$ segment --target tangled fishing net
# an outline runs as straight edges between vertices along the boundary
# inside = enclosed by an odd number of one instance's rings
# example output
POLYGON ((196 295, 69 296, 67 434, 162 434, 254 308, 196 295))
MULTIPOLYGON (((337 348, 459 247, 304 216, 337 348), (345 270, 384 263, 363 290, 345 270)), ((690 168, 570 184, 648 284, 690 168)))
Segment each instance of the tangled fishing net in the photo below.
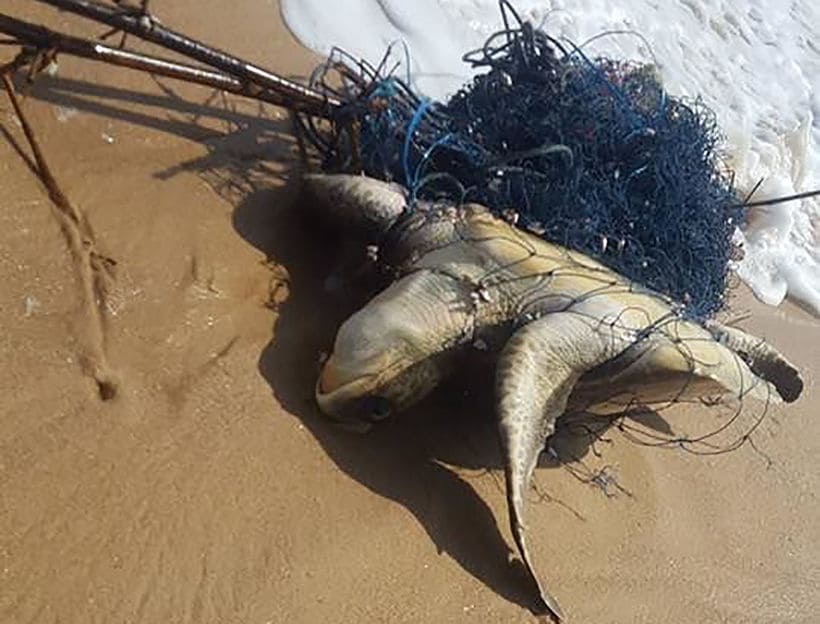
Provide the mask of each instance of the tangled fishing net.
POLYGON ((604 57, 591 59, 575 44, 560 42, 520 19, 508 2, 501 0, 504 29, 491 36, 481 48, 463 56, 465 61, 483 72, 444 103, 417 95, 388 63, 389 53, 377 68, 337 50, 314 74, 311 86, 346 100, 329 133, 316 119, 302 118, 304 134, 319 151, 327 171, 355 171, 406 185, 412 198, 478 202, 550 241, 588 254, 625 276, 682 302, 686 316, 705 319, 720 309, 724 301, 733 233, 743 218, 743 206, 736 196, 731 175, 720 167, 719 152, 721 137, 713 114, 699 101, 686 101, 666 94, 653 67, 604 57))

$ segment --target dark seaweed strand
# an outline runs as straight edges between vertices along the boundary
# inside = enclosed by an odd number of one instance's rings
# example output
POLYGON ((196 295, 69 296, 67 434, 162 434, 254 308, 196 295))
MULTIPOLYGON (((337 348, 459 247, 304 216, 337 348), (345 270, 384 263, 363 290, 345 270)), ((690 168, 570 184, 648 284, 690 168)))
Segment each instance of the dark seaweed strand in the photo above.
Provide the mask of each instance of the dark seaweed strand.
POLYGON ((686 100, 670 96, 664 90, 652 66, 599 57, 591 60, 576 46, 559 42, 520 19, 507 2, 501 1, 504 29, 491 36, 484 46, 465 55, 464 60, 482 72, 444 103, 423 99, 383 61, 378 68, 348 61, 346 67, 360 79, 333 83, 341 52, 316 71, 312 86, 350 102, 340 110, 334 140, 317 137, 312 141, 321 152, 326 171, 356 170, 378 178, 398 181, 408 187, 413 197, 481 202, 497 214, 516 210, 520 226, 539 233, 543 238, 589 254, 627 277, 684 303, 686 316, 706 319, 724 306, 732 235, 744 216, 744 207, 719 159, 722 139, 713 113, 699 100, 686 100), (358 153, 353 152, 343 120, 357 121, 358 153))

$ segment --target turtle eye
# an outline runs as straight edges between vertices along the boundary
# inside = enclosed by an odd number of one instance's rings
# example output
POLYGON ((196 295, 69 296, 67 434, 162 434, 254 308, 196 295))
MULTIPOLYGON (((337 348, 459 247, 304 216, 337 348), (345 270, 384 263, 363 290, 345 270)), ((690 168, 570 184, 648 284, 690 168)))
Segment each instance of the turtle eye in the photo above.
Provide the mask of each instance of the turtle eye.
POLYGON ((377 421, 383 420, 390 416, 392 411, 392 406, 389 400, 383 397, 377 396, 369 396, 364 399, 362 407, 366 417, 372 420, 377 421))

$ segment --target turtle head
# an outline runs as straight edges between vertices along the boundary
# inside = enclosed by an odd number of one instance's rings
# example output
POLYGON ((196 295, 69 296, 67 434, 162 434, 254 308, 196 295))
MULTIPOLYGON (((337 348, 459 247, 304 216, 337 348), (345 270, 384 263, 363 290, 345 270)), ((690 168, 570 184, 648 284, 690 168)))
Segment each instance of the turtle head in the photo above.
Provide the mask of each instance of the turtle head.
POLYGON ((374 423, 385 419, 419 401, 435 387, 442 376, 440 358, 426 356, 410 330, 383 317, 378 319, 370 315, 362 316, 358 313, 345 322, 338 332, 332 354, 325 362, 316 385, 316 398, 321 411, 335 421, 353 430, 366 431, 374 423))
POLYGON ((442 304, 432 301, 426 302, 420 292, 427 277, 418 273, 394 284, 343 323, 337 334, 332 353, 325 362, 316 385, 316 398, 321 411, 334 420, 355 429, 366 430, 370 425, 402 410, 419 401, 433 389, 444 375, 449 361, 448 351, 442 347, 441 329, 447 314, 433 308, 442 304))

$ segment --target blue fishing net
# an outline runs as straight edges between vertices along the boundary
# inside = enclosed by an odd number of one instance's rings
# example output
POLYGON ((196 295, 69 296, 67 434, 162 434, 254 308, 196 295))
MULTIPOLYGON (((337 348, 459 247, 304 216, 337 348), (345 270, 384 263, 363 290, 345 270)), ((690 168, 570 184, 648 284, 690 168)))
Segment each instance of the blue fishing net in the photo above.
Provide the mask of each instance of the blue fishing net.
POLYGON ((337 115, 332 133, 322 132, 315 120, 305 120, 305 132, 321 154, 327 171, 360 171, 370 176, 404 183, 413 198, 445 198, 457 202, 476 201, 546 239, 592 256, 623 275, 682 302, 686 316, 704 318, 713 315, 724 303, 733 233, 745 214, 729 173, 720 167, 721 136, 713 114, 699 100, 689 101, 667 95, 652 66, 605 58, 591 59, 571 43, 560 42, 519 19, 507 2, 501 1, 504 29, 490 37, 482 48, 466 54, 463 60, 483 71, 445 103, 420 97, 384 62, 378 67, 352 61, 339 51, 314 74, 313 84, 349 102, 337 115), (335 71, 335 84, 327 76, 335 71))

